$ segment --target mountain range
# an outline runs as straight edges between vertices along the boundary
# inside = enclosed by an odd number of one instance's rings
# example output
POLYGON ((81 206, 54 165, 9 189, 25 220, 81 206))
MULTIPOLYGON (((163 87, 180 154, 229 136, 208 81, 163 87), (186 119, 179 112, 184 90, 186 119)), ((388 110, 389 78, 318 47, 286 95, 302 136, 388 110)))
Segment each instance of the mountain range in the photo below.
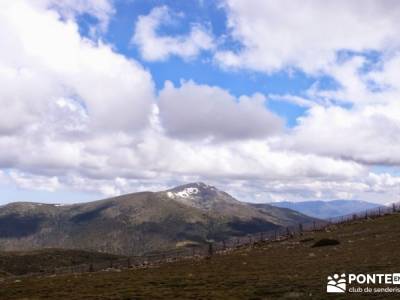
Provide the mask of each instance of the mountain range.
POLYGON ((330 201, 314 201, 292 202, 285 201, 283 202, 274 202, 267 204, 282 208, 288 208, 316 218, 325 219, 333 218, 345 215, 361 212, 381 206, 381 205, 374 203, 358 200, 334 200, 330 201))
POLYGON ((19 202, 0 206, 0 251, 41 249, 48 248, 80 249, 128 255, 138 255, 190 245, 202 244, 211 240, 221 240, 236 236, 240 236, 313 221, 313 218, 287 208, 281 208, 266 204, 261 207, 238 201, 228 194, 212 186, 200 182, 179 186, 169 190, 158 192, 140 192, 92 202, 68 205, 19 202))

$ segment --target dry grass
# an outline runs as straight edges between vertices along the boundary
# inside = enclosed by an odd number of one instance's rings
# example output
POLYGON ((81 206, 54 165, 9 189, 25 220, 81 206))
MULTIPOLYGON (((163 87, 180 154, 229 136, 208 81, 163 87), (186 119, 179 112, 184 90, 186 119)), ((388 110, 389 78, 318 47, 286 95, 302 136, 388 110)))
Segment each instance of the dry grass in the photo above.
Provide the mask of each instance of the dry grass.
POLYGON ((48 249, 42 249, 44 250, 39 250, 20 252, 0 252, 0 278, 2 273, 8 273, 14 275, 22 275, 32 273, 39 273, 41 272, 46 273, 53 272, 55 268, 77 266, 84 264, 107 263, 123 258, 120 256, 103 253, 78 250, 48 249))
MULTIPOLYGON (((365 273, 400 272, 400 257, 398 253, 400 238, 400 214, 395 214, 371 220, 356 221, 350 224, 337 226, 328 231, 304 234, 304 236, 281 242, 259 244, 252 247, 244 248, 222 255, 216 255, 210 259, 183 261, 165 264, 155 268, 93 273, 62 275, 54 277, 37 277, 21 278, 18 283, 13 279, 0 279, 0 299, 276 299, 280 298, 295 299, 346 299, 353 298, 370 299, 373 295, 347 294, 342 296, 325 294, 326 277, 336 272, 365 273), (310 248, 315 242, 323 238, 340 240, 340 245, 310 248)), ((390 295, 379 294, 373 298, 387 299, 390 295)), ((394 295, 398 300, 400 295, 394 295)))

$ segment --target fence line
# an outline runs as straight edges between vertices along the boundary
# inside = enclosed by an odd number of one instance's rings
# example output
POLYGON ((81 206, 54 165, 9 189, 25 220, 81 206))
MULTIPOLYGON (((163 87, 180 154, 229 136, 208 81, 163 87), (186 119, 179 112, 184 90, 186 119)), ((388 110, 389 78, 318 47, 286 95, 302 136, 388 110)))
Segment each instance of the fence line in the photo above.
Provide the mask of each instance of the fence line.
POLYGON ((209 257, 215 254, 220 254, 228 252, 241 247, 251 246, 257 243, 281 241, 307 232, 320 231, 334 224, 345 224, 356 220, 380 217, 381 216, 400 212, 400 204, 392 204, 391 206, 379 207, 356 213, 346 215, 325 220, 316 220, 306 223, 300 223, 296 225, 287 227, 278 227, 272 230, 241 236, 232 237, 228 239, 216 242, 210 242, 205 245, 177 250, 162 252, 158 254, 139 256, 128 256, 122 259, 111 260, 107 262, 82 264, 73 266, 55 268, 54 270, 37 273, 32 273, 21 276, 30 276, 36 274, 41 274, 45 275, 88 272, 109 271, 118 269, 137 268, 146 268, 162 264, 180 260, 202 258, 209 257))

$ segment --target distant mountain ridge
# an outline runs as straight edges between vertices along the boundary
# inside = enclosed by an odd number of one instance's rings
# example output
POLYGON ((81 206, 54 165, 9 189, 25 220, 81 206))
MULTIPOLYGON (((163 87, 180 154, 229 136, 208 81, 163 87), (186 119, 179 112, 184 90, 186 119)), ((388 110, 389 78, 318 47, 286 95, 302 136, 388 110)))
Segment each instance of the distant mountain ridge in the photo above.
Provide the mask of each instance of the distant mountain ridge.
POLYGON ((364 211, 370 209, 376 208, 382 205, 377 204, 360 200, 340 200, 322 201, 319 200, 315 201, 311 201, 291 202, 287 201, 279 202, 273 202, 268 204, 271 205, 282 208, 287 208, 298 211, 306 215, 322 219, 327 219, 341 216, 364 211))
POLYGON ((209 240, 217 240, 289 226, 300 223, 312 222, 314 219, 292 210, 266 205, 261 209, 240 201, 226 193, 206 184, 198 182, 176 187, 169 190, 158 192, 140 192, 92 202, 69 205, 31 203, 13 203, 0 207, 0 251, 17 250, 28 250, 46 248, 83 249, 128 255, 138 255, 155 251, 169 250, 186 243, 204 243, 209 240))

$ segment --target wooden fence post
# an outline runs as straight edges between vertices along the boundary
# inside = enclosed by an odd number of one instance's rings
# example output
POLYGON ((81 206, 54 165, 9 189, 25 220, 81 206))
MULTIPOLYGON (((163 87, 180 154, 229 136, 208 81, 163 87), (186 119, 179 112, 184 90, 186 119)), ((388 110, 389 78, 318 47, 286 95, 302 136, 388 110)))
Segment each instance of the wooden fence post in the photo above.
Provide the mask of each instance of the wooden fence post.
POLYGON ((208 256, 212 256, 214 252, 213 248, 213 244, 214 243, 210 242, 208 244, 208 256))

